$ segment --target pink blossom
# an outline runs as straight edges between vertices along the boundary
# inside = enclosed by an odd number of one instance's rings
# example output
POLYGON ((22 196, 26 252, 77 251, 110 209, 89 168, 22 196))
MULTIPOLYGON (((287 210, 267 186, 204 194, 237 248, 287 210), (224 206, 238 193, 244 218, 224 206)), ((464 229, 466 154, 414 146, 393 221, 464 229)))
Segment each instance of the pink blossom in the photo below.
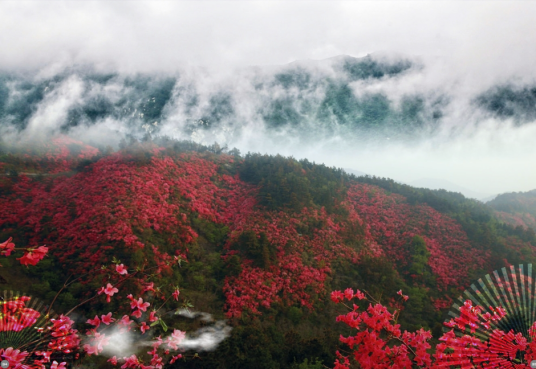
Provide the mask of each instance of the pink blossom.
POLYGON ((15 248, 15 244, 11 242, 12 238, 11 236, 8 240, 2 243, 0 243, 0 255, 9 256, 14 249, 15 248))
POLYGON ((94 316, 96 317, 92 320, 93 319, 88 319, 86 323, 90 324, 96 327, 97 329, 100 325, 100 321, 98 317, 99 316, 94 316))
POLYGON ((141 326, 140 327, 141 332, 142 330, 142 334, 143 334, 147 331, 145 330, 149 330, 151 328, 144 322, 143 321, 141 326))
POLYGON ((154 282, 151 282, 147 284, 144 288, 142 292, 142 293, 147 291, 151 291, 155 292, 154 286, 154 282))
POLYGON ((181 358, 182 358, 182 354, 178 354, 178 355, 172 357, 170 361, 170 364, 172 364, 177 360, 181 358))
POLYGON ((149 308, 150 304, 151 303, 146 302, 144 303, 142 298, 141 297, 136 301, 137 300, 132 300, 131 304, 131 308, 133 309, 137 308, 145 312, 148 306, 149 308))
POLYGON ((121 320, 119 324, 125 325, 127 326, 129 325, 134 321, 130 320, 130 318, 126 315, 124 315, 121 320))
POLYGON ((107 298, 106 300, 109 304, 110 300, 110 297, 114 295, 114 293, 118 293, 118 289, 114 287, 109 283, 108 283, 105 289, 103 286, 99 292, 99 294, 103 292, 107 295, 107 298))
POLYGON ((125 369, 136 368, 139 366, 139 361, 135 354, 125 359, 125 364, 121 366, 121 369, 125 369))
POLYGON ((119 274, 124 275, 128 274, 128 272, 126 268, 125 268, 123 264, 119 264, 121 265, 116 265, 116 270, 119 274))
POLYGON ((102 315, 101 318, 102 322, 107 325, 108 325, 114 321, 116 320, 113 318, 112 317, 112 313, 110 312, 106 315, 102 315))
POLYGON ((10 347, 6 349, 5 350, 0 348, 0 357, 1 357, 5 360, 9 361, 11 365, 16 366, 21 363, 28 354, 28 352, 24 351, 25 352, 20 352, 20 350, 15 350, 11 347, 10 347))
POLYGON ((51 365, 50 369, 66 369, 65 364, 66 366, 66 362, 62 362, 58 364, 58 362, 57 361, 53 361, 52 365, 51 365))
POLYGON ((48 248, 43 246, 41 246, 36 249, 29 249, 21 258, 17 258, 17 260, 20 260, 21 265, 35 265, 46 256, 47 251, 48 253, 48 248))
POLYGON ((179 345, 185 337, 185 332, 175 329, 171 336, 170 335, 167 339, 167 343, 169 347, 175 350, 177 350, 179 345))

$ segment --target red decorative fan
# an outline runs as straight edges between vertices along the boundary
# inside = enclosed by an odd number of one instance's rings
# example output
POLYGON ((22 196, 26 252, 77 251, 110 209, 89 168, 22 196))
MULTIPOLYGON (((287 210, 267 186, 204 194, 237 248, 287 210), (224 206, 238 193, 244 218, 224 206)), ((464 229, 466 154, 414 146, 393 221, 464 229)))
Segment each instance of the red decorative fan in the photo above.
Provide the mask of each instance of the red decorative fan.
POLYGON ((42 302, 37 299, 18 292, 4 291, 0 296, 0 360, 9 358, 10 366, 17 367, 21 365, 32 365, 36 367, 62 367, 73 359, 73 350, 78 347, 80 341, 76 332, 72 327, 74 322, 65 316, 56 317, 42 302), (64 364, 58 366, 60 362, 64 364))
POLYGON ((460 308, 466 300, 471 300, 474 306, 479 306, 483 308, 482 314, 488 312, 492 314, 497 307, 505 309, 506 315, 498 321, 490 321, 490 330, 481 326, 476 329, 475 335, 488 340, 491 330, 498 329, 507 332, 512 330, 516 333, 521 333, 528 338, 529 329, 536 320, 536 285, 534 272, 532 264, 525 265, 520 264, 517 269, 513 266, 496 271, 480 279, 468 289, 458 299, 459 303, 454 303, 449 313, 450 317, 455 318, 460 316, 460 308))
POLYGON ((536 299, 534 272, 532 264, 515 266, 504 268, 480 279, 468 289, 458 299, 460 303, 453 304, 444 328, 445 334, 441 339, 444 343, 437 346, 436 357, 440 366, 460 365, 464 367, 509 368, 524 368, 536 358, 536 299))
POLYGON ((25 351, 31 351, 34 349, 40 349, 36 345, 39 340, 46 332, 39 330, 39 327, 43 327, 49 322, 51 317, 47 314, 46 307, 42 302, 35 298, 12 291, 4 291, 0 296, 0 348, 5 348, 12 347, 16 349, 22 348, 25 351))

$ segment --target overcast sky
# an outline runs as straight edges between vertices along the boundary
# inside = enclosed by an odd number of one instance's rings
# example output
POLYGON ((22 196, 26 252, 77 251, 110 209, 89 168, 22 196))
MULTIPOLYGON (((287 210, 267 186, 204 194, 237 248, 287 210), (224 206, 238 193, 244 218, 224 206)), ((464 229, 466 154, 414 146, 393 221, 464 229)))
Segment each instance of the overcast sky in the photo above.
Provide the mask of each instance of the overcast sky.
POLYGON ((151 70, 174 69, 182 63, 224 66, 282 64, 298 59, 320 59, 342 54, 358 56, 377 51, 398 52, 430 58, 440 57, 461 71, 469 71, 484 76, 533 70, 536 57, 534 22, 536 2, 436 1, 315 1, 119 1, 19 1, 0 1, 0 43, 3 47, 0 68, 39 67, 53 63, 91 62, 133 70, 151 70))
MULTIPOLYGON (((301 59, 322 59, 343 54, 359 57, 374 52, 396 53, 420 58, 426 67, 424 84, 455 86, 457 95, 471 94, 503 81, 536 81, 536 29, 534 23, 536 2, 524 1, 495 2, 491 1, 287 1, 0 1, 0 70, 36 69, 52 74, 67 66, 88 63, 104 69, 111 69, 127 72, 173 72, 184 66, 205 66, 227 74, 235 67, 282 64, 301 59)), ((464 138, 442 148, 437 142, 433 146, 429 143, 412 151, 392 148, 375 154, 375 160, 361 160, 362 164, 351 162, 348 155, 340 152, 331 156, 313 147, 296 152, 289 148, 276 148, 280 152, 300 157, 305 153, 318 161, 324 157, 327 164, 343 166, 408 181, 426 177, 440 177, 484 193, 536 189, 536 175, 527 174, 525 167, 536 160, 533 137, 536 132, 532 126, 516 131, 497 128, 490 122, 488 131, 472 131, 464 138), (422 162, 420 168, 401 167, 401 161, 422 162)))

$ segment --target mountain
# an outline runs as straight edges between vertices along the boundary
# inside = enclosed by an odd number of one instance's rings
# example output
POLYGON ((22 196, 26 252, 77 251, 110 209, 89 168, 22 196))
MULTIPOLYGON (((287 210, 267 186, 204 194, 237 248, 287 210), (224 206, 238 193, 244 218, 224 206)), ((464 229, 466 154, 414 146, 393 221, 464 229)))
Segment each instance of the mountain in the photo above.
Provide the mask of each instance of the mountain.
POLYGON ((494 199, 487 203, 490 207, 496 210, 496 216, 503 221, 514 226, 519 226, 536 230, 536 190, 532 190, 525 192, 516 192, 500 194, 494 199))
POLYGON ((395 100, 384 91, 367 91, 369 85, 402 78, 418 71, 420 67, 407 57, 389 57, 374 54, 359 58, 345 55, 318 61, 306 60, 278 66, 247 68, 237 71, 226 78, 201 70, 184 70, 171 74, 124 74, 117 72, 99 72, 90 66, 69 68, 51 76, 0 72, 0 126, 9 131, 27 130, 33 134, 43 133, 40 129, 34 130, 31 125, 50 109, 58 114, 46 129, 85 136, 79 132, 108 121, 106 128, 112 127, 140 138, 148 132, 154 134, 167 134, 166 125, 171 124, 176 133, 199 142, 233 142, 250 132, 250 125, 255 122, 257 129, 279 138, 282 131, 286 131, 301 142, 344 136, 357 139, 388 130, 390 139, 411 137, 429 125, 435 126, 443 114, 444 104, 436 98, 419 93, 408 93, 395 100))
POLYGON ((492 196, 491 196, 484 198, 481 199, 482 202, 486 203, 493 200, 494 199, 499 195, 494 195, 492 196))
MULTIPOLYGON (((58 291, 63 290, 53 308, 62 314, 107 284, 106 265, 123 263, 131 272, 129 282, 119 287, 121 296, 150 288, 169 295, 178 284, 184 302, 232 327, 230 334, 213 352, 200 352, 201 360, 192 358, 179 365, 185 368, 302 368, 316 359, 326 365, 332 365, 344 327, 334 321, 340 310, 328 297, 334 289, 359 288, 377 299, 403 291, 411 297, 398 321, 402 329, 430 328, 436 339, 442 334, 442 322, 449 306, 474 279, 508 264, 536 261, 536 238, 534 233, 505 224, 496 218, 494 208, 453 192, 417 188, 384 178, 350 175, 343 170, 285 157, 256 154, 239 155, 239 151, 164 138, 125 142, 120 150, 96 148, 64 136, 50 141, 27 148, 0 147, 0 242, 11 237, 20 248, 46 244, 50 255, 39 264, 26 268, 18 265, 15 254, 1 260, 4 289, 24 290, 50 303, 58 291), (64 289, 63 285, 70 274, 81 278, 64 289), (177 260, 184 260, 177 269, 169 266, 177 260)), ((85 328, 87 319, 114 309, 116 303, 90 302, 77 309, 78 324, 85 328)), ((206 328, 206 321, 188 321, 172 314, 169 325, 190 331, 206 328)), ((104 368, 106 358, 91 356, 81 362, 104 368)), ((149 333, 155 337, 163 333, 164 325, 151 326, 149 333)))
POLYGON ((465 197, 470 198, 476 199, 486 202, 483 200, 490 198, 495 197, 489 194, 481 193, 453 183, 447 180, 434 178, 421 178, 421 179, 410 182, 409 185, 420 188, 438 189, 442 189, 453 192, 457 192, 462 193, 465 197))
POLYGON ((375 53, 362 57, 342 55, 322 60, 301 60, 284 65, 246 68, 226 73, 214 73, 201 69, 181 69, 175 73, 127 74, 112 70, 105 72, 89 65, 66 68, 53 75, 45 73, 22 73, 0 71, 0 127, 3 132, 26 132, 26 136, 60 132, 79 137, 97 136, 101 140, 108 138, 95 132, 126 132, 138 138, 148 134, 168 134, 201 142, 217 142, 230 145, 260 131, 275 143, 281 143, 281 136, 293 138, 292 143, 329 142, 334 139, 350 145, 361 145, 367 142, 385 143, 385 136, 392 142, 412 142, 433 137, 452 112, 452 104, 467 103, 485 119, 492 117, 506 124, 512 120, 516 126, 530 124, 536 115, 534 104, 536 89, 533 85, 502 85, 475 92, 474 96, 457 96, 458 92, 447 88, 429 90, 425 84, 408 88, 425 68, 416 59, 402 55, 392 56, 375 53), (50 116, 54 116, 45 127, 34 125, 50 116))

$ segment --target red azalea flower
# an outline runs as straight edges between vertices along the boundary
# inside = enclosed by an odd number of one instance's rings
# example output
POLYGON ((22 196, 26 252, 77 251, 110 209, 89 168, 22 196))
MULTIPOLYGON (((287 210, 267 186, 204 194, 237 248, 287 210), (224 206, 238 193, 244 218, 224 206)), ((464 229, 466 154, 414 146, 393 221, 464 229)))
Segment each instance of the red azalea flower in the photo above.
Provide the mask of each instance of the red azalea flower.
POLYGON ((143 293, 147 291, 151 291, 155 292, 154 287, 154 282, 149 282, 151 283, 148 283, 145 287, 142 292, 143 293))
POLYGON ((126 315, 124 315, 121 320, 119 324, 126 325, 124 326, 128 326, 134 321, 130 320, 130 318, 126 315))
POLYGON ((169 347, 175 350, 177 350, 179 345, 185 337, 185 332, 175 329, 171 336, 170 335, 167 339, 167 343, 169 347))
POLYGON ((65 364, 66 366, 66 362, 62 362, 58 364, 58 362, 57 361, 53 361, 52 365, 51 365, 50 369, 66 369, 65 364))
POLYGON ((144 334, 146 330, 148 330, 151 328, 144 322, 143 321, 141 326, 140 327, 141 332, 142 330, 142 334, 144 334))
POLYGON ((17 367, 25 358, 28 354, 28 352, 24 351, 25 352, 20 352, 20 350, 15 350, 11 347, 10 347, 6 349, 0 349, 0 357, 1 357, 5 360, 9 361, 11 366, 17 367))
POLYGON ((17 260, 20 260, 21 265, 35 265, 45 257, 47 252, 48 252, 48 248, 43 246, 38 247, 40 248, 35 249, 31 249, 26 252, 21 258, 17 258, 17 260))
POLYGON ((122 366, 121 367, 122 369, 129 368, 134 368, 138 367, 140 363, 136 355, 132 355, 131 357, 125 358, 125 364, 122 366))
POLYGON ((113 318, 112 317, 112 313, 110 312, 106 315, 102 315, 101 318, 102 322, 107 325, 108 325, 114 321, 116 320, 113 318))
POLYGON ((89 319, 85 322, 92 325, 96 327, 94 328, 98 328, 100 325, 100 321, 98 317, 99 316, 95 316, 95 318, 93 319, 89 319))
POLYGON ((15 244, 11 242, 12 238, 11 236, 8 240, 2 243, 0 243, 0 255, 9 256, 14 249, 15 248, 15 244))
POLYGON ((123 264, 119 264, 121 265, 116 265, 116 270, 119 274, 124 275, 128 274, 128 272, 126 268, 125 268, 123 264))
POLYGON ((99 292, 99 294, 100 294, 104 292, 107 296, 106 300, 109 304, 110 300, 110 297, 114 295, 114 293, 118 293, 118 289, 114 287, 109 283, 108 283, 105 289, 103 286, 99 292))
POLYGON ((141 297, 136 301, 137 300, 132 300, 131 304, 131 308, 133 309, 137 308, 145 312, 148 306, 149 308, 150 304, 151 303, 146 302, 144 303, 142 298, 141 297))

